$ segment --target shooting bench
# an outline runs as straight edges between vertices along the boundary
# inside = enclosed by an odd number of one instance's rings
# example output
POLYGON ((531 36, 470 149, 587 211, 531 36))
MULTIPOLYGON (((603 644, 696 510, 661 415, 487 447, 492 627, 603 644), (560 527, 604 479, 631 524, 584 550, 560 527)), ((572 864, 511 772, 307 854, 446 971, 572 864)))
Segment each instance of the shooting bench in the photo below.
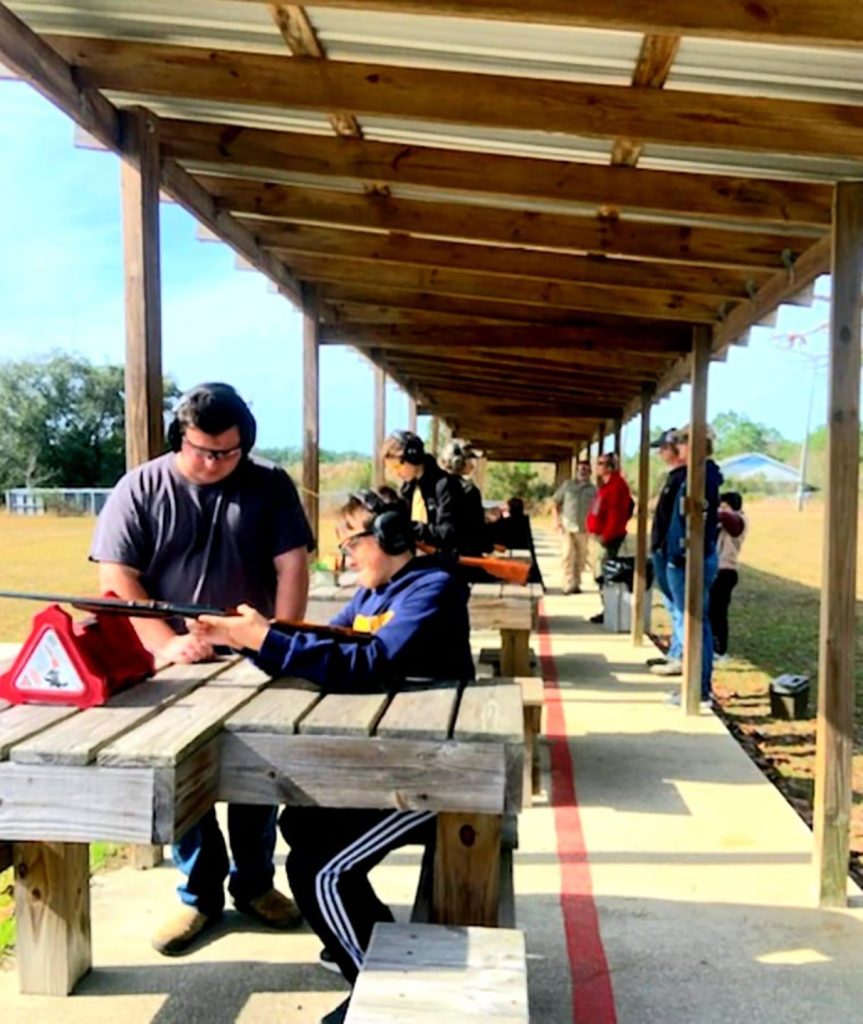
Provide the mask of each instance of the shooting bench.
POLYGON ((130 843, 168 843, 179 837, 217 801, 374 808, 429 809, 438 812, 429 917, 440 924, 496 926, 500 918, 503 817, 520 809, 524 757, 522 690, 509 681, 481 681, 463 688, 455 684, 394 694, 325 695, 299 679, 272 680, 247 661, 229 659, 218 663, 169 667, 147 681, 115 695, 106 705, 82 710, 66 706, 22 705, 0 708, 0 859, 12 848, 18 928, 18 968, 22 992, 66 995, 91 965, 88 842, 101 840, 130 843))

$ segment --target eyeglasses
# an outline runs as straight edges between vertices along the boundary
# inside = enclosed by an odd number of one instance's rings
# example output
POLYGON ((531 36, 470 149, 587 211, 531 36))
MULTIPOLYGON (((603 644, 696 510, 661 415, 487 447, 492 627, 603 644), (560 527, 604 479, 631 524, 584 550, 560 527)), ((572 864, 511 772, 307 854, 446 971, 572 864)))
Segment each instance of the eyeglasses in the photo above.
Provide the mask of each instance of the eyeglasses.
POLYGON ((203 460, 217 462, 225 461, 234 457, 243 450, 241 445, 228 449, 211 449, 194 444, 187 438, 183 437, 183 444, 188 447, 195 456, 203 460))
POLYGON ((338 548, 341 554, 347 556, 353 551, 360 539, 373 535, 372 530, 363 530, 347 537, 339 543, 338 548))

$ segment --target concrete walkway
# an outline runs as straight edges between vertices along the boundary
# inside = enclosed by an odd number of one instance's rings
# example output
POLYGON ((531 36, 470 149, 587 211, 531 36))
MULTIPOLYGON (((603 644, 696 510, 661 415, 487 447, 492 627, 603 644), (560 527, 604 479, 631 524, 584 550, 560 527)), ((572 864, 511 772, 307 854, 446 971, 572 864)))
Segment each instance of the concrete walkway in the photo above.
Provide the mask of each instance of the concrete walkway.
MULTIPOLYGON (((711 713, 690 720, 663 702, 669 683, 648 675, 642 662, 651 653, 585 622, 599 608, 596 592, 563 598, 548 537, 540 543, 549 591, 545 608, 559 686, 548 688, 549 721, 564 723, 544 749, 546 788, 557 794, 566 791, 560 767, 567 754, 572 759, 578 806, 551 807, 545 794, 521 818, 515 877, 518 923, 527 933, 532 1020, 544 1024, 572 1022, 574 1001, 580 1024, 628 1024, 847 1022, 863 1020, 863 910, 819 912, 811 901, 810 833, 775 789, 761 775, 711 713), (600 1010, 584 996, 610 980, 616 1010, 600 1010), (568 949, 589 950, 593 938, 608 967, 577 955, 572 966, 568 949)), ((281 935, 258 929, 232 913, 204 946, 181 960, 165 960, 149 949, 148 935, 174 904, 175 873, 170 865, 145 873, 123 868, 93 878, 94 969, 68 1000, 19 996, 13 970, 0 971, 0 1018, 3 1022, 89 1024, 311 1022, 342 1000, 344 983, 315 965, 319 943, 307 930, 281 935)), ((381 894, 404 918, 412 900, 418 865, 416 850, 394 853, 373 875, 381 894)), ((494 639, 479 636, 477 647, 494 639)))

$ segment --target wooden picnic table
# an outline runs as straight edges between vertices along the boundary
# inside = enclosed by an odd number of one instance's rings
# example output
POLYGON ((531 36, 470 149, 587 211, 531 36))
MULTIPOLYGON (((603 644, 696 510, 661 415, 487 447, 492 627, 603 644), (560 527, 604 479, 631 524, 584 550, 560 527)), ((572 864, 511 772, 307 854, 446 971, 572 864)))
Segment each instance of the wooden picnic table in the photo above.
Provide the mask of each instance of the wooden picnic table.
MULTIPOLYGON (((542 588, 537 584, 519 585, 502 583, 477 583, 472 585, 469 603, 470 626, 472 630, 488 631, 499 630, 501 637, 501 650, 500 675, 506 677, 530 675, 530 657, 529 642, 530 634, 537 626, 539 602, 542 596, 542 588)), ((327 623, 353 596, 355 589, 352 585, 315 585, 310 589, 306 617, 312 622, 327 623)))
POLYGON ((388 695, 324 695, 304 680, 272 680, 248 661, 232 658, 218 663, 168 667, 153 678, 116 695, 104 706, 85 710, 47 705, 17 705, 0 709, 0 857, 11 840, 16 873, 17 955, 22 992, 66 995, 91 965, 88 843, 96 840, 162 844, 177 839, 217 802, 437 810, 432 920, 452 925, 496 925, 503 813, 516 813, 521 804, 523 729, 521 689, 510 683, 445 684, 388 695))

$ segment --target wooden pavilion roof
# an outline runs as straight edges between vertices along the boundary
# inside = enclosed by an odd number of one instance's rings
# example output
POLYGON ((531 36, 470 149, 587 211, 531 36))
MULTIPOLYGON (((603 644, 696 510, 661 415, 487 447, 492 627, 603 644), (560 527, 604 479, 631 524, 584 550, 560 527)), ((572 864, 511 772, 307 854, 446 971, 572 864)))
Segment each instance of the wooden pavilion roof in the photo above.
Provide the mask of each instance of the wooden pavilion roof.
POLYGON ((34 83, 47 72, 72 115, 103 144, 121 151, 124 107, 146 107, 161 144, 163 187, 298 304, 307 285, 318 288, 324 343, 356 345, 416 397, 422 410, 439 415, 496 457, 563 458, 602 424, 634 415, 647 388, 658 397, 686 380, 694 326, 709 327, 716 358, 784 300, 803 301, 814 277, 829 270, 832 183, 863 174, 863 5, 842 0, 783 0, 757 5, 731 0, 530 0, 329 0, 306 7, 241 0, 12 0, 0 9, 0 60, 34 83), (17 16, 58 54, 35 69, 19 38, 17 16))

